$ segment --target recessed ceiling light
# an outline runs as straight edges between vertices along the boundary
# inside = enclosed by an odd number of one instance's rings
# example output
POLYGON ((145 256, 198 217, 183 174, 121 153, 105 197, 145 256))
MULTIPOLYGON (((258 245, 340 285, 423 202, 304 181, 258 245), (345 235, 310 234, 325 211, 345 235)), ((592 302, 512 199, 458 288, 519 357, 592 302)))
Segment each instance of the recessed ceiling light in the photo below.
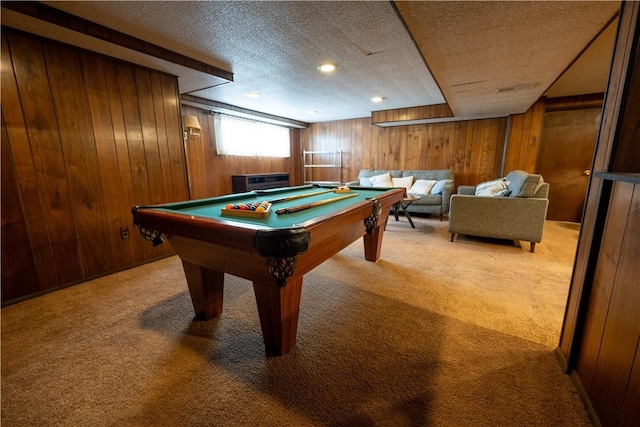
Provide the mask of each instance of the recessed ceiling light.
POLYGON ((382 102, 385 98, 381 96, 375 96, 371 98, 371 100, 372 102, 377 103, 382 102))
POLYGON ((261 93, 257 92, 251 92, 247 94, 248 97, 253 98, 257 98, 261 97, 261 93))
POLYGON ((336 67, 336 65, 331 63, 324 63, 326 64, 321 64, 318 68, 321 72, 325 73, 329 73, 335 71, 336 67))

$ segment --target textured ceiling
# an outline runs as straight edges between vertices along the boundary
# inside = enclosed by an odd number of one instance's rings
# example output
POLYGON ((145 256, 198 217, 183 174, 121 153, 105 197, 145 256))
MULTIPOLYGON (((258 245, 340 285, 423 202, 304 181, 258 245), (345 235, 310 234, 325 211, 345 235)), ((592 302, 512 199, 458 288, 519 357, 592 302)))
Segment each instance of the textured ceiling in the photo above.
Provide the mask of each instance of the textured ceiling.
MULTIPOLYGON (((599 33, 613 16, 619 5, 612 2, 541 2, 511 1, 507 2, 398 2, 397 7, 415 39, 452 110, 456 116, 487 117, 525 112, 551 85, 582 51, 599 33)), ((602 60, 609 61, 610 56, 602 60)))
POLYGON ((550 88, 545 95, 550 98, 570 96, 576 93, 600 93, 605 92, 609 73, 613 47, 615 39, 618 23, 616 18, 594 42, 576 61, 550 88))
MULTIPOLYGON (((541 96, 613 17, 619 6, 617 2, 400 2, 394 4, 384 1, 356 2, 249 2, 227 1, 164 2, 142 1, 53 2, 42 3, 231 72, 235 75, 231 82, 142 54, 2 8, 3 24, 177 75, 181 92, 253 110, 306 122, 317 122, 369 116, 372 111, 448 102, 458 117, 495 117, 524 111, 541 96), (317 66, 324 61, 335 62, 339 68, 332 76, 318 73, 317 66), (520 85, 535 82, 533 89, 494 93, 496 89, 520 85), (386 97, 383 103, 373 104, 369 99, 375 95, 386 97), (263 96, 255 100, 245 96, 254 90, 263 96)), ((611 51, 603 53, 611 40, 602 43, 601 50, 579 66, 593 70, 595 61, 608 71, 611 51)), ((564 94, 591 93, 581 85, 563 90, 564 94)), ((573 80, 584 73, 577 71, 573 80)))

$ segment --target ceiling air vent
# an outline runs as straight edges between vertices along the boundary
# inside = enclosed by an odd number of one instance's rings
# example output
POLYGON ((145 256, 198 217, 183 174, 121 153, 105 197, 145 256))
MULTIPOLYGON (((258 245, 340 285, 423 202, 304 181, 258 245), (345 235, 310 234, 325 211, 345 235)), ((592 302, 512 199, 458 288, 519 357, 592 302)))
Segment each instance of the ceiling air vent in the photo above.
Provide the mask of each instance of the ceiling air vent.
POLYGON ((523 84, 514 86, 499 88, 495 89, 494 93, 500 93, 515 92, 517 91, 530 89, 536 86, 536 83, 531 83, 527 84, 523 84))

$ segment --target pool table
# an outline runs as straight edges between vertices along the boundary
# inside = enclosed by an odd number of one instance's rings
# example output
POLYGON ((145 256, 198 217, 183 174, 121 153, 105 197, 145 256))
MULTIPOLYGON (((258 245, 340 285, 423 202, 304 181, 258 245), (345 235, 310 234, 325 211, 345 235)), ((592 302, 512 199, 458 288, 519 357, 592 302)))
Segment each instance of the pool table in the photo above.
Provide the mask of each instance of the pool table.
POLYGON ((149 206, 137 206, 132 209, 135 224, 146 239, 160 245, 165 236, 181 259, 196 316, 208 320, 222 313, 224 273, 252 280, 267 356, 285 355, 295 345, 303 275, 323 262, 362 236, 364 240, 365 259, 374 262, 379 259, 384 229, 393 206, 402 201, 405 190, 396 188, 352 187, 345 193, 336 193, 334 188, 315 185, 302 186, 249 192, 205 199, 149 206), (227 206, 245 204, 259 201, 273 202, 264 217, 228 215, 227 206), (275 213, 287 209, 299 209, 294 213, 275 213))

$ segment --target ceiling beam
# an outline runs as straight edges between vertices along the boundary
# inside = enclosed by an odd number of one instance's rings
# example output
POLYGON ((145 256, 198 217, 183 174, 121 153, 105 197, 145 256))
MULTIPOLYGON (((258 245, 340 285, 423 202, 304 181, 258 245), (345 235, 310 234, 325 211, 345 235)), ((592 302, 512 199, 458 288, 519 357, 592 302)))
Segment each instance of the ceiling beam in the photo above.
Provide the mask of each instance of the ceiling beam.
POLYGON ((309 123, 256 111, 239 107, 224 103, 185 94, 180 95, 181 104, 187 105, 206 110, 212 113, 216 112, 250 119, 292 128, 298 128, 300 129, 309 127, 309 123))
POLYGON ((38 2, 2 2, 2 7, 73 31, 92 37, 176 64, 232 82, 233 78, 233 73, 151 43, 62 11, 38 2))

